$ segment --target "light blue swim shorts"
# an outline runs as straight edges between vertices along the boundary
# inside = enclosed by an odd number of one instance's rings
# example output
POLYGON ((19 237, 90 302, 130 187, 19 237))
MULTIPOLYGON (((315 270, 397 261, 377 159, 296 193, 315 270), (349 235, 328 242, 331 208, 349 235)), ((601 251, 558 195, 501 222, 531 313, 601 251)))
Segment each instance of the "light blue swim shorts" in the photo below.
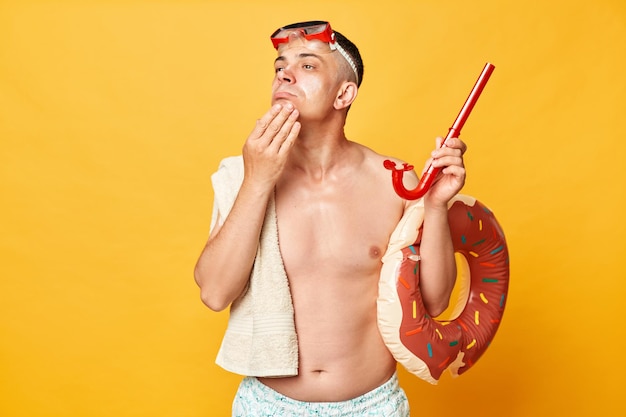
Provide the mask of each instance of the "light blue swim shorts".
POLYGON ((384 417, 406 417, 410 416, 408 400, 403 390, 399 385, 397 375, 395 374, 385 384, 365 394, 350 400, 338 402, 304 402, 295 400, 285 396, 266 386, 253 377, 247 377, 243 379, 236 394, 233 404, 232 413, 233 417, 269 417, 273 416, 288 417, 294 416, 303 417, 353 417, 357 416, 384 417))

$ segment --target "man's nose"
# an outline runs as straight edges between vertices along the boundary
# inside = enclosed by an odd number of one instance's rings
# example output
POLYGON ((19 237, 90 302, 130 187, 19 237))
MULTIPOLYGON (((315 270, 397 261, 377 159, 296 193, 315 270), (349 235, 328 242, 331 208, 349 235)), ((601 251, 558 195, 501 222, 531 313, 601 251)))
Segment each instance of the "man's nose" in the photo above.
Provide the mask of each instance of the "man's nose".
POLYGON ((289 67, 285 66, 282 70, 278 72, 278 78, 281 82, 286 83, 291 83, 295 81, 295 78, 289 67))

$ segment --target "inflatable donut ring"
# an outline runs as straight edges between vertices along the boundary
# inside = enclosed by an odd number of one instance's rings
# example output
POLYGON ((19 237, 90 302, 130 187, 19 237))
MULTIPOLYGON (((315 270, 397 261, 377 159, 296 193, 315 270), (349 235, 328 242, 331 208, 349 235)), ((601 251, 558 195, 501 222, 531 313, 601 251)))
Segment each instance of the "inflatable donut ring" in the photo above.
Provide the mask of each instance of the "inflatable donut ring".
POLYGON ((463 256, 457 257, 458 274, 469 273, 469 279, 461 279, 459 300, 449 321, 439 321, 430 317, 424 307, 419 287, 419 246, 423 216, 423 199, 418 200, 406 210, 404 215, 391 237, 389 246, 383 260, 377 304, 378 312, 378 325, 384 341, 396 360, 410 372, 430 383, 436 384, 445 369, 449 369, 453 376, 458 376, 468 370, 480 357, 488 347, 497 330, 504 311, 509 280, 509 267, 508 250, 503 232, 491 211, 472 197, 457 195, 450 201, 448 217, 455 253, 463 256))

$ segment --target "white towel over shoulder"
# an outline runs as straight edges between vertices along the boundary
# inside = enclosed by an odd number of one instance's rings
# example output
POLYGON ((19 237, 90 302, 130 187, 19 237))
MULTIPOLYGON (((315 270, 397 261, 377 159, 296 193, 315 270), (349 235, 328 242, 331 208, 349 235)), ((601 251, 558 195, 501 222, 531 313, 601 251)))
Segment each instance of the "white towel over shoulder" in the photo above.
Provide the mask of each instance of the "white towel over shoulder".
MULTIPOLYGON (((231 372, 247 376, 270 377, 293 376, 298 374, 298 343, 295 330, 293 305, 289 285, 279 247, 274 195, 269 201, 253 268, 247 290, 231 305, 229 321, 216 361, 218 365, 231 372)), ((232 208, 242 183, 244 174, 243 159, 240 155, 223 159, 218 169, 212 176, 214 195, 214 205, 211 229, 215 226, 217 219, 225 219, 232 208)))

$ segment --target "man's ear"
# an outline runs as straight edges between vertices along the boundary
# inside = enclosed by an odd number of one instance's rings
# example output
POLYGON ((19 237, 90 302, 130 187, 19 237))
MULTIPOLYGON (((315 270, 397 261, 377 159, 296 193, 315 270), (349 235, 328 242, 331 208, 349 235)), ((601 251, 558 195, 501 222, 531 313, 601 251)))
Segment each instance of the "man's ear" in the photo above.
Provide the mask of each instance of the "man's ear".
POLYGON ((347 108, 353 103, 357 96, 358 92, 358 88, 356 83, 349 81, 345 81, 341 86, 337 93, 337 95, 334 104, 334 108, 338 110, 342 109, 347 108))

